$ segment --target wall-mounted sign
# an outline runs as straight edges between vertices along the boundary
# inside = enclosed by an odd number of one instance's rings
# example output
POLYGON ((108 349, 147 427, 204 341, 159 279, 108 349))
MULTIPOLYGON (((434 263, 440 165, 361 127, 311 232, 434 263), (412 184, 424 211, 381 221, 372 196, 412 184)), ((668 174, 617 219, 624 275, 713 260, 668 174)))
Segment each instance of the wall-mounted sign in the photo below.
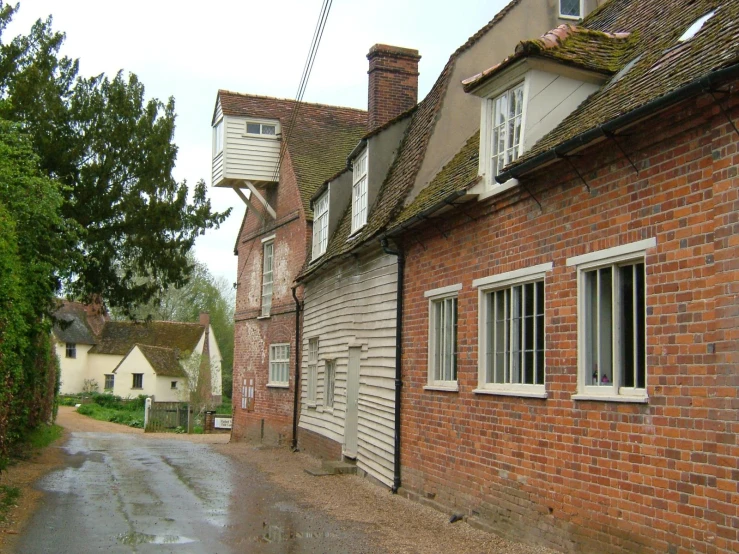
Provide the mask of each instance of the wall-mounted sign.
POLYGON ((230 417, 227 418, 223 417, 215 417, 214 420, 214 427, 217 429, 232 429, 232 418, 230 417))

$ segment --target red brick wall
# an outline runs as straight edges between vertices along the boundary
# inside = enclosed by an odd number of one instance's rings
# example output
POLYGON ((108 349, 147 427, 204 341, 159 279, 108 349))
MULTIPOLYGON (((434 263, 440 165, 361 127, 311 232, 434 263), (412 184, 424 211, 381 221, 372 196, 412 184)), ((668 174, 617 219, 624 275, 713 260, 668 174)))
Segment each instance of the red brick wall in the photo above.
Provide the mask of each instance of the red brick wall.
POLYGON ((320 459, 327 460, 342 460, 342 444, 326 437, 305 429, 301 428, 298 433, 298 441, 300 449, 320 459))
POLYGON ((238 244, 238 277, 235 322, 233 393, 234 418, 232 436, 236 438, 257 439, 269 443, 287 443, 292 437, 292 423, 294 394, 295 330, 295 304, 290 287, 304 262, 306 251, 306 234, 310 226, 306 222, 289 154, 282 161, 280 183, 261 192, 278 214, 275 221, 266 214, 266 224, 248 209, 238 244), (290 343, 290 388, 268 387, 269 371, 269 346, 278 343, 290 343), (275 234, 273 261, 273 293, 270 317, 260 319, 263 246, 262 239, 275 234), (253 412, 242 409, 242 388, 245 379, 247 383, 254 379, 255 393, 253 412))
POLYGON ((438 227, 415 230, 414 240, 405 240, 406 266, 403 350, 402 443, 402 481, 407 490, 485 523, 505 536, 570 552, 726 552, 739 550, 739 420, 739 192, 737 135, 709 96, 680 106, 629 130, 618 140, 640 170, 638 175, 612 142, 604 141, 573 158, 591 190, 561 161, 525 179, 543 209, 520 188, 465 208, 466 215, 448 216, 438 227), (657 245, 646 256, 647 310, 647 405, 572 400, 577 388, 577 301, 576 268, 565 266, 566 258, 641 240, 655 237, 657 245), (478 382, 478 292, 471 280, 552 261, 545 285, 546 399, 473 394, 478 382), (458 392, 424 391, 427 380, 428 303, 423 291, 458 283, 464 285, 458 296, 458 392))
POLYGON ((370 49, 367 57, 369 61, 368 102, 368 130, 372 131, 417 104, 418 88, 418 64, 420 57, 417 50, 377 44, 370 49))

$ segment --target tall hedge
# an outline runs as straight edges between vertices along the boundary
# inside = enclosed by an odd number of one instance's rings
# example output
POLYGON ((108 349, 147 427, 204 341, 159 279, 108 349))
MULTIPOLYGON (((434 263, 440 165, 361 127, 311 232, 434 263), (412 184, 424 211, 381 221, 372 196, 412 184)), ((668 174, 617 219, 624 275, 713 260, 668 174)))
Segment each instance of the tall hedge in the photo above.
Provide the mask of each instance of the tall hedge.
POLYGON ((51 323, 49 315, 60 286, 60 277, 69 266, 68 253, 75 239, 76 232, 61 216, 62 195, 59 184, 42 173, 29 141, 16 124, 0 120, 0 468, 11 447, 29 430, 51 418, 56 380, 57 366, 50 339, 51 323))

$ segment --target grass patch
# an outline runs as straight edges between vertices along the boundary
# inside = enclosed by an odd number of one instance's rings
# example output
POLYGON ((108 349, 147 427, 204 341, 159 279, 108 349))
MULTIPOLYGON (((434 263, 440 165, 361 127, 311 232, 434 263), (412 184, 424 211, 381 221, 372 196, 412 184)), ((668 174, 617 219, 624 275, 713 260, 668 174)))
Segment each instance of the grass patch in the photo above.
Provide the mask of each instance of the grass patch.
POLYGON ((0 485, 0 523, 4 523, 6 519, 7 513, 16 503, 20 496, 20 489, 16 487, 4 485, 0 485))
POLYGON ((43 448, 49 445, 53 442, 61 437, 63 433, 63 428, 58 425, 42 425, 35 429, 28 434, 25 440, 27 445, 35 449, 43 448))
POLYGON ((77 408, 77 412, 97 420, 122 424, 137 428, 143 428, 144 424, 144 408, 131 410, 126 408, 104 407, 93 403, 91 404, 84 404, 77 408))

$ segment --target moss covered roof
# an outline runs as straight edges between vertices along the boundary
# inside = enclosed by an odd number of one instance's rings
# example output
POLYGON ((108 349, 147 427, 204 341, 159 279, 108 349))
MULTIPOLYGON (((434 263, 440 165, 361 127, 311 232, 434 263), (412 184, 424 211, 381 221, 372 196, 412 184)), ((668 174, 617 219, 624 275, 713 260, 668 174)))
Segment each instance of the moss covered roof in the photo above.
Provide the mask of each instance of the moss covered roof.
POLYGON ((145 322, 111 321, 105 324, 98 342, 90 351, 90 353, 117 355, 126 355, 135 344, 171 348, 182 352, 192 352, 205 331, 205 327, 197 323, 189 323, 158 321, 145 322))
POLYGON ((287 148, 295 172, 304 210, 307 218, 312 221, 312 212, 310 208, 310 199, 322 184, 345 167, 348 155, 367 131, 367 111, 349 108, 309 103, 300 103, 296 123, 289 139, 286 135, 294 110, 297 104, 294 100, 236 93, 220 89, 218 95, 224 115, 244 117, 255 117, 279 120, 283 130, 283 140, 288 140, 287 148))
POLYGON ((419 193, 417 197, 398 214, 388 226, 390 231, 416 216, 423 214, 435 208, 456 192, 464 191, 479 180, 478 174, 479 156, 479 131, 473 135, 453 158, 439 172, 429 184, 419 193))
MULTIPOLYGON (((628 56, 622 56, 617 69, 623 69, 630 61, 635 63, 626 71, 616 75, 599 90, 593 94, 560 124, 509 167, 514 168, 536 156, 552 149, 567 141, 594 129, 618 117, 633 111, 705 76, 739 62, 739 2, 715 0, 612 0, 583 20, 582 27, 591 31, 608 33, 629 32, 635 37, 631 42, 628 56), (693 38, 680 42, 679 38, 696 20, 715 10, 715 14, 693 38)), ((587 57, 590 52, 583 52, 582 57, 587 57)))
POLYGON ((98 341, 93 331, 88 322, 86 308, 84 304, 78 302, 68 301, 60 301, 60 306, 54 313, 55 320, 53 328, 53 333, 58 341, 68 343, 95 345, 98 341))
POLYGON ((171 348, 160 347, 137 344, 137 346, 150 364, 154 371, 158 376, 173 377, 187 377, 179 362, 178 352, 171 348))

